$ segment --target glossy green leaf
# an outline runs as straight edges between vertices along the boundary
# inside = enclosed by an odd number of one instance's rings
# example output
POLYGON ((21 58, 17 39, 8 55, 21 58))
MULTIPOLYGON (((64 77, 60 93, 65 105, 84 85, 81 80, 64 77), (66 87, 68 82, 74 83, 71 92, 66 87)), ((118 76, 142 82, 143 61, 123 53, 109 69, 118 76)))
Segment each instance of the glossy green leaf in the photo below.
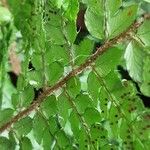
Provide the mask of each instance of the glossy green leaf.
POLYGON ((20 31, 21 29, 21 33, 22 33, 24 37, 28 37, 30 32, 29 33, 30 29, 29 24, 28 25, 28 20, 31 15, 31 1, 26 0, 26 2, 24 3, 18 2, 15 0, 12 1, 10 0, 8 2, 11 7, 11 9, 13 13, 14 17, 15 16, 14 20, 15 24, 20 31))
POLYGON ((61 130, 56 134, 57 138, 57 141, 59 146, 63 149, 69 145, 70 144, 70 140, 68 136, 67 138, 67 136, 63 130, 61 130))
POLYGON ((56 97, 54 95, 50 95, 52 96, 47 97, 41 105, 41 110, 43 111, 45 115, 49 117, 55 115, 56 114, 58 109, 57 106, 56 97))
POLYGON ((118 64, 120 63, 122 54, 123 54, 123 50, 116 47, 114 47, 109 49, 108 48, 107 53, 102 54, 96 61, 96 67, 98 68, 96 68, 98 72, 100 72, 102 76, 107 75, 110 71, 115 69, 118 64))
POLYGON ((58 45, 62 45, 66 43, 65 42, 63 34, 60 28, 53 26, 49 26, 51 25, 47 26, 45 30, 46 30, 47 36, 47 40, 54 44, 58 45), (56 36, 51 36, 51 35, 55 35, 56 36))
POLYGON ((15 149, 16 145, 17 145, 17 141, 16 141, 14 133, 11 131, 9 133, 9 140, 11 143, 11 148, 14 149, 15 149))
POLYGON ((70 104, 68 99, 63 92, 58 98, 57 104, 58 108, 59 115, 61 116, 61 121, 60 121, 63 127, 65 125, 69 117, 69 109, 71 109, 71 104, 70 104))
POLYGON ((115 15, 113 16, 115 17, 110 17, 110 20, 108 20, 108 25, 109 23, 108 28, 109 38, 112 38, 116 36, 127 29, 133 22, 135 20, 137 11, 137 5, 133 5, 126 7, 122 10, 118 10, 120 11, 115 15), (118 22, 116 25, 116 21, 118 22))
POLYGON ((101 86, 101 85, 98 80, 98 78, 94 72, 90 72, 90 73, 87 80, 88 84, 88 90, 90 94, 94 100, 95 101, 97 101, 98 95, 99 97, 99 93, 101 86))
POLYGON ((37 71, 33 70, 33 71, 28 72, 27 77, 29 84, 32 85, 32 86, 37 88, 41 88, 43 84, 43 80, 42 71, 40 70, 41 71, 37 71))
POLYGON ((103 39, 108 38, 110 39, 118 35, 122 32, 126 30, 132 23, 134 20, 136 16, 137 10, 137 5, 131 5, 122 9, 120 9, 121 5, 121 0, 113 2, 114 1, 109 0, 103 1, 99 1, 95 0, 91 2, 87 0, 85 0, 83 1, 87 4, 88 8, 86 11, 85 18, 85 23, 88 30, 91 34, 93 36, 99 39, 103 39), (115 22, 117 21, 118 23, 115 22))
POLYGON ((87 133, 86 132, 84 128, 81 128, 77 139, 78 140, 78 144, 77 144, 80 150, 81 149, 85 149, 92 148, 92 146, 90 146, 87 133))
POLYGON ((139 39, 142 43, 143 44, 145 45, 143 46, 150 46, 150 36, 149 35, 150 31, 149 27, 150 25, 150 21, 148 20, 147 20, 140 26, 142 27, 139 27, 137 34, 137 35, 139 39))
POLYGON ((107 111, 109 110, 108 107, 108 106, 110 102, 110 97, 108 93, 107 92, 104 87, 102 89, 101 87, 99 99, 100 103, 101 115, 102 117, 107 118, 109 112, 107 111))
POLYGON ((117 107, 118 106, 116 106, 112 104, 110 109, 109 112, 109 117, 108 115, 109 120, 109 124, 111 129, 112 135, 113 137, 117 137, 118 133, 118 130, 119 126, 118 125, 120 117, 120 113, 117 107))
POLYGON ((44 61, 43 63, 42 56, 37 53, 34 53, 32 56, 32 63, 35 69, 38 70, 42 69, 43 67, 44 61))
POLYGON ((99 110, 95 110, 97 109, 90 107, 92 108, 88 108, 86 109, 84 114, 83 115, 87 124, 92 125, 96 123, 99 123, 101 121, 100 112, 97 111, 99 110), (92 117, 89 117, 90 116, 92 117))
POLYGON ((63 0, 52 0, 51 4, 52 3, 55 7, 56 5, 58 9, 59 8, 62 6, 63 2, 63 0))
POLYGON ((73 98, 74 98, 80 93, 81 87, 80 81, 78 77, 74 77, 72 78, 68 81, 67 81, 66 85, 66 89, 67 89, 69 95, 73 98))
MULTIPOLYGON (((58 118, 59 120, 59 116, 51 116, 48 120, 49 128, 49 132, 51 132, 51 136, 53 136, 58 132, 59 129, 60 131, 61 125, 59 123, 58 118)), ((54 138, 55 137, 53 137, 53 138, 54 138)))
POLYGON ((108 133, 106 129, 100 124, 95 124, 90 128, 92 140, 94 145, 100 148, 105 147, 107 147, 104 145, 108 144, 108 133))
POLYGON ((15 123, 13 128, 18 136, 22 137, 23 135, 27 135, 32 129, 32 119, 30 117, 26 117, 22 119, 15 123))
POLYGON ((36 114, 33 119, 33 134, 36 141, 37 141, 40 145, 43 137, 43 136, 46 126, 46 124, 44 120, 40 114, 36 114))
POLYGON ((85 61, 91 54, 92 56, 92 53, 94 45, 93 41, 87 38, 83 40, 83 42, 82 40, 80 44, 75 47, 75 62, 78 66, 79 65, 85 61))
POLYGON ((49 45, 47 45, 47 50, 45 56, 45 61, 47 65, 48 63, 48 65, 53 62, 57 61, 62 63, 66 65, 69 63, 69 59, 68 52, 65 48, 64 46, 52 45, 50 48, 49 45))
POLYGON ((34 97, 34 91, 33 87, 29 85, 30 86, 27 86, 24 90, 22 94, 23 105, 26 106, 27 106, 33 101, 34 97))
POLYGON ((15 108, 19 106, 22 107, 20 106, 24 107, 29 106, 32 101, 33 101, 34 97, 34 90, 32 86, 28 85, 24 90, 19 92, 18 94, 14 94, 12 97, 12 103, 14 107, 15 108))
POLYGON ((64 29, 64 33, 69 43, 67 44, 74 43, 75 40, 77 35, 76 22, 74 21, 69 21, 65 23, 64 29))
POLYGON ((149 73, 150 75, 150 70, 148 69, 150 64, 150 56, 147 56, 144 61, 143 72, 143 83, 142 83, 140 88, 142 93, 147 96, 150 96, 150 77, 149 73))
POLYGON ((75 101, 76 109, 77 107, 78 112, 82 114, 84 113, 86 108, 91 106, 92 105, 92 101, 89 96, 84 94, 79 94, 81 95, 78 95, 74 101, 75 101))
POLYGON ((107 76, 101 78, 104 85, 105 82, 105 85, 110 92, 114 92, 112 93, 115 94, 119 92, 120 89, 120 93, 123 92, 124 88, 123 90, 123 86, 120 78, 116 70, 114 71, 115 70, 111 71, 108 75, 107 73, 107 76))
POLYGON ((97 38, 99 39, 103 39, 104 37, 103 22, 103 18, 96 12, 92 10, 90 9, 92 8, 88 8, 86 11, 85 18, 85 23, 88 30, 91 34, 92 35, 97 38))
POLYGON ((0 149, 3 150, 9 150, 7 149, 13 150, 14 149, 12 143, 5 137, 1 136, 0 139, 0 149))
POLYGON ((3 110, 0 110, 0 115, 1 113, 0 118, 0 125, 2 125, 10 120, 13 115, 14 112, 15 111, 9 108, 7 108, 3 110))
POLYGON ((64 0, 63 3, 63 4, 65 11, 65 16, 70 20, 75 20, 76 19, 79 8, 79 4, 78 0, 64 0))
POLYGON ((19 145, 20 143, 20 149, 23 150, 32 150, 33 146, 32 148, 32 144, 29 138, 25 137, 23 137, 20 141, 19 145))
POLYGON ((124 137, 128 137, 126 136, 130 135, 130 131, 127 123, 126 120, 122 120, 122 122, 120 128, 119 127, 120 137, 124 140, 122 141, 126 142, 124 141, 129 139, 124 137))
POLYGON ((46 128, 42 137, 43 138, 43 142, 42 143, 43 147, 45 150, 49 150, 51 146, 53 141, 52 142, 52 137, 50 132, 48 128, 46 128))
POLYGON ((141 82, 142 80, 142 75, 143 63, 143 59, 145 55, 144 54, 143 50, 141 49, 144 49, 137 44, 139 43, 134 42, 130 42, 129 45, 128 45, 124 56, 126 61, 126 65, 130 75, 135 81, 137 81, 141 82))
POLYGON ((139 116, 138 120, 137 121, 136 123, 135 121, 135 127, 137 132, 137 136, 139 136, 141 140, 143 145, 141 146, 145 147, 144 146, 148 148, 149 148, 150 144, 149 139, 150 141, 150 123, 149 119, 150 113, 149 111, 147 111, 145 112, 139 116))
POLYGON ((76 138, 78 138, 80 131, 80 129, 79 131, 81 124, 78 116, 73 110, 70 115, 69 120, 71 124, 71 129, 73 133, 73 136, 76 138))
POLYGON ((48 66, 46 66, 46 71, 45 69, 46 75, 46 79, 47 79, 49 84, 52 85, 58 81, 63 74, 64 69, 62 65, 58 62, 55 62, 53 63, 48 66))

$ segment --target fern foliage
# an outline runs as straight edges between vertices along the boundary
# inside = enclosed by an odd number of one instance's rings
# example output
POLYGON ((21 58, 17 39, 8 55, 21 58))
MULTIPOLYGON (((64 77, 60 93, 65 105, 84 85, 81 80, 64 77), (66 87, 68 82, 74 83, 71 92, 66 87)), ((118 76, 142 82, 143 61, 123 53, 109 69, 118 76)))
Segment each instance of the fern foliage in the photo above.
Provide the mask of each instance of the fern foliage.
MULTIPOLYGON (((58 88, 54 92, 43 99, 40 105, 34 108, 32 112, 22 118, 16 119, 11 127, 1 134, 0 139, 0 150, 13 150, 17 149, 24 150, 40 149, 47 150, 127 150, 148 150, 150 147, 150 109, 145 107, 138 93, 150 97, 150 68, 150 54, 149 50, 150 46, 150 27, 149 29, 150 21, 146 20, 131 36, 133 38, 125 39, 123 43, 118 43, 112 46, 87 68, 83 70, 80 74, 73 76, 65 82, 64 86, 58 88), (132 81, 121 77, 117 66, 120 65, 128 71, 132 81)), ((23 110, 27 110, 32 104, 36 103, 36 98, 40 96, 48 87, 52 87, 77 67, 83 64, 94 52, 96 43, 103 44, 104 42, 112 39, 124 32, 142 13, 150 10, 149 0, 136 1, 112 0, 26 0, 20 1, 16 0, 7 0, 8 9, 1 4, 0 9, 0 88, 0 126, 5 125, 14 116, 23 110), (8 72, 12 71, 12 65, 9 60, 13 57, 8 53, 13 50, 19 59, 19 63, 21 70, 17 76, 17 80, 16 87, 12 85, 8 72), (88 35, 78 41, 80 29, 77 32, 76 22, 81 3, 86 9, 84 17, 88 35), (12 48, 12 43, 16 45, 12 48)))

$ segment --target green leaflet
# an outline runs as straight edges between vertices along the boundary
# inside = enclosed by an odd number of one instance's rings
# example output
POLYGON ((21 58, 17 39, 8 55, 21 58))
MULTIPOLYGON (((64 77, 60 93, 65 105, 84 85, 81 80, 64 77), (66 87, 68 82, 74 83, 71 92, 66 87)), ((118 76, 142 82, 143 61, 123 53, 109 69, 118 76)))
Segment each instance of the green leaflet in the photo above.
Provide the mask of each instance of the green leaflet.
POLYGON ((76 20, 77 14, 79 10, 79 4, 78 0, 63 0, 63 7, 65 11, 65 15, 64 13, 65 17, 66 17, 70 20, 76 20))
POLYGON ((45 75, 49 85, 52 85, 58 81, 63 74, 64 70, 63 66, 58 62, 54 62, 52 63, 48 66, 46 66, 45 71, 45 75))
POLYGON ((127 68, 129 71, 130 76, 136 81, 138 81, 140 86, 141 92, 145 95, 149 96, 149 79, 150 81, 148 74, 150 73, 148 72, 149 64, 149 47, 145 47, 145 48, 141 46, 136 42, 132 41, 127 47, 124 57, 125 57, 126 63, 127 68))
POLYGON ((13 130, 15 130, 15 132, 17 135, 17 136, 21 137, 27 135, 32 129, 32 119, 30 117, 26 117, 22 119, 15 123, 13 127, 13 130))
POLYGON ((149 34, 149 29, 148 27, 150 22, 148 21, 146 21, 138 30, 137 35, 137 39, 138 43, 133 41, 131 44, 130 42, 126 50, 125 55, 126 62, 127 68, 129 71, 131 77, 136 81, 140 82, 140 86, 141 92, 145 95, 149 96, 149 86, 148 81, 149 83, 148 72, 147 68, 149 65, 149 34))
POLYGON ((89 145, 89 141, 88 140, 86 131, 82 128, 81 128, 78 136, 77 143, 78 141, 77 145, 79 149, 88 149, 93 147, 89 145))
POLYGON ((90 107, 86 109, 83 115, 84 119, 85 117, 85 122, 90 125, 93 125, 95 123, 99 123, 101 120, 100 112, 98 112, 98 110, 94 108, 90 107), (90 116, 92 117, 89 117, 90 116))
POLYGON ((104 10, 103 10, 104 4, 106 5, 105 8, 106 6, 109 12, 110 13, 115 14, 115 13, 119 8, 121 5, 122 0, 113 1, 109 0, 106 0, 105 2, 101 0, 92 0, 94 1, 86 0, 82 0, 83 2, 84 3, 88 6, 94 11, 96 12, 100 12, 100 14, 102 14, 104 10), (99 9, 102 8, 103 8, 103 9, 99 9))
POLYGON ((97 100, 98 96, 99 96, 99 92, 101 87, 101 85, 98 81, 98 78, 94 72, 90 72, 90 75, 89 73, 87 81, 88 85, 88 91, 89 93, 92 97, 96 104, 97 100))
POLYGON ((141 42, 142 40, 142 44, 144 44, 144 46, 150 46, 150 36, 149 35, 150 31, 149 27, 150 25, 150 21, 148 20, 146 20, 139 28, 137 33, 137 37, 138 37, 141 42))
POLYGON ((76 23, 76 18, 78 10, 78 2, 77 0, 73 0, 73 2, 69 1, 59 2, 61 3, 64 10, 64 16, 60 16, 59 12, 58 10, 58 15, 54 10, 53 14, 49 9, 49 7, 46 8, 45 25, 45 29, 48 42, 49 41, 54 44, 61 45, 66 44, 64 43, 69 42, 73 43, 75 39, 77 34, 76 30, 76 26, 75 21, 76 23), (68 19, 70 20, 67 20, 68 19), (69 41, 66 41, 67 40, 69 41))
POLYGON ((133 133, 132 129, 130 129, 126 120, 122 120, 121 125, 119 129, 119 135, 122 139, 122 147, 127 148, 129 148, 133 146, 133 138, 132 134, 133 136, 132 131, 133 133))
POLYGON ((109 123, 111 130, 112 131, 108 134, 112 135, 110 136, 115 139, 115 138, 119 138, 117 137, 118 135, 119 121, 121 117, 121 115, 118 109, 119 109, 121 108, 116 108, 119 106, 115 106, 112 102, 111 104, 111 108, 110 108, 108 117, 109 123))
POLYGON ((143 50, 142 46, 141 48, 139 44, 133 41, 132 43, 131 41, 127 47, 124 57, 125 57, 127 69, 129 70, 129 73, 130 75, 135 81, 142 82, 143 79, 142 78, 143 62, 144 56, 145 56, 143 51, 142 48, 143 50))
POLYGON ((52 137, 48 128, 45 128, 44 134, 42 136, 42 145, 45 150, 49 150, 49 146, 50 148, 52 144, 52 139, 53 141, 52 137))
POLYGON ((147 56, 144 61, 143 72, 142 76, 143 74, 143 83, 142 83, 140 88, 142 93, 147 96, 150 96, 150 74, 149 76, 150 70, 147 68, 149 68, 150 62, 150 56, 147 56))
POLYGON ((13 116, 14 110, 9 108, 7 108, 3 110, 0 110, 0 115, 1 113, 0 118, 0 126, 1 126, 5 123, 9 121, 12 116, 13 116))
POLYGON ((21 138, 19 145, 20 145, 21 150, 32 150, 32 145, 30 139, 26 137, 22 137, 24 138, 21 138))
POLYGON ((44 132, 45 132, 46 124, 44 120, 40 115, 36 113, 36 114, 33 119, 33 134, 36 141, 40 144, 42 140, 44 132))
POLYGON ((27 79, 30 85, 32 85, 34 87, 38 88, 38 89, 42 87, 44 85, 43 82, 43 78, 42 71, 41 70, 37 71, 33 70, 33 71, 28 72, 27 77, 27 79))
POLYGON ((74 98, 80 93, 81 87, 80 81, 78 77, 75 77, 71 78, 71 79, 67 81, 66 86, 66 90, 67 90, 70 97, 74 98))
POLYGON ((69 61, 69 59, 68 52, 69 54, 68 50, 66 50, 64 46, 51 45, 53 46, 49 47, 49 45, 47 45, 47 50, 45 56, 45 63, 48 64, 52 63, 52 62, 56 61, 60 62, 65 65, 68 65, 69 61))
POLYGON ((96 70, 103 76, 107 75, 109 72, 117 68, 115 67, 120 63, 123 52, 123 50, 119 48, 115 47, 111 47, 113 48, 108 49, 106 53, 102 54, 96 61, 96 70))
POLYGON ((79 65, 85 61, 90 55, 92 55, 93 48, 94 46, 94 42, 91 40, 87 38, 85 38, 79 45, 75 45, 75 64, 79 65))
POLYGON ((60 8, 62 6, 63 2, 63 0, 51 0, 51 3, 58 8, 60 8))
POLYGON ((106 144, 108 144, 108 137, 107 139, 108 133, 106 129, 105 129, 103 125, 99 124, 94 124, 94 125, 90 127, 92 128, 90 128, 92 140, 96 148, 97 147, 101 148, 105 147, 106 144))
POLYGON ((45 72, 46 73, 42 72, 43 70, 44 69, 36 70, 35 70, 28 72, 28 82, 35 87, 38 88, 42 87, 45 83, 45 82, 50 85, 52 85, 58 81, 63 74, 64 69, 60 63, 58 62, 54 62, 49 65, 45 66, 44 70, 45 72))
POLYGON ((137 136, 138 136, 142 139, 143 145, 147 148, 149 148, 150 144, 149 140, 150 142, 150 136, 149 138, 150 132, 150 125, 149 127, 150 122, 149 120, 150 112, 148 111, 146 111, 146 112, 140 115, 138 119, 135 123, 135 125, 137 132, 137 136))
POLYGON ((85 23, 88 30, 91 34, 93 36, 99 39, 104 39, 104 34, 103 25, 103 21, 100 15, 94 11, 89 8, 86 10, 85 17, 85 23))
POLYGON ((15 24, 18 29, 22 31, 21 32, 25 39, 27 37, 28 39, 30 32, 29 22, 28 22, 31 15, 31 6, 32 2, 28 0, 24 0, 26 1, 23 3, 20 2, 22 1, 18 2, 17 0, 9 0, 8 3, 9 3, 11 7, 11 12, 12 10, 14 17, 15 15, 14 20, 15 24))
POLYGON ((80 127, 82 126, 78 117, 77 114, 73 113, 75 112, 73 110, 70 114, 69 119, 71 125, 71 129, 73 133, 74 138, 77 139, 78 139, 80 132, 80 127))
POLYGON ((91 100, 89 96, 84 94, 79 94, 81 95, 78 95, 74 101, 77 109, 80 114, 83 114, 85 112, 86 108, 91 106, 92 104, 92 98, 91 100))
POLYGON ((100 89, 99 100, 100 104, 101 116, 103 118, 107 118, 109 113, 108 110, 108 105, 110 102, 110 97, 108 93, 106 91, 104 87, 100 89))
POLYGON ((45 68, 46 67, 52 63, 56 62, 56 61, 61 63, 63 65, 68 65, 69 61, 68 50, 66 50, 64 46, 52 45, 51 48, 49 43, 47 43, 46 46, 46 51, 43 55, 43 58, 40 53, 33 53, 32 58, 32 63, 36 70, 39 70, 43 68, 43 64, 45 64, 45 68))
POLYGON ((122 10, 121 10, 115 15, 111 19, 111 16, 109 21, 108 19, 108 33, 109 37, 108 35, 109 39, 110 39, 118 35, 122 32, 124 31, 132 24, 136 17, 137 9, 137 5, 132 5, 127 7, 126 7, 122 10), (116 24, 116 21, 120 22, 116 24))
POLYGON ((24 90, 20 91, 19 93, 15 94, 12 95, 12 103, 14 108, 21 107, 25 107, 29 106, 34 98, 34 90, 32 86, 29 85, 25 87, 24 90))
POLYGON ((31 60, 33 65, 36 70, 39 70, 43 68, 43 60, 41 56, 42 55, 37 54, 39 53, 34 53, 32 56, 32 60, 31 60))
POLYGON ((86 10, 85 19, 85 23, 89 32, 91 33, 91 35, 99 39, 105 39, 109 38, 110 39, 118 35, 122 32, 126 30, 132 23, 134 20, 136 16, 137 10, 137 5, 133 5, 123 8, 122 10, 120 9, 121 5, 121 0, 115 2, 110 0, 103 1, 99 1, 95 0, 91 2, 87 0, 82 1, 85 2, 87 5, 88 9, 86 10), (117 24, 116 22, 117 20, 117 24))
POLYGON ((58 98, 57 104, 58 108, 58 113, 60 117, 60 122, 63 127, 64 127, 67 122, 67 121, 69 117, 69 109, 71 109, 71 106, 68 100, 68 99, 64 93, 62 93, 58 98))
POLYGON ((54 136, 53 136, 56 131, 58 130, 57 125, 55 121, 55 118, 52 117, 48 119, 41 113, 43 112, 39 112, 37 113, 36 113, 33 119, 33 134, 35 138, 35 140, 39 143, 37 144, 42 144, 42 145, 45 149, 49 149, 47 148, 51 147, 52 144, 54 139, 54 136))
POLYGON ((58 121, 58 116, 51 116, 51 117, 50 116, 48 120, 45 120, 45 123, 46 123, 46 128, 47 128, 47 125, 49 125, 49 129, 46 129, 49 130, 49 134, 51 134, 51 136, 54 138, 54 136, 58 132, 58 130, 60 130, 60 125, 58 121), (48 122, 46 123, 46 121, 48 122), (48 124, 47 124, 48 123, 48 124))
POLYGON ((56 114, 58 109, 57 106, 56 97, 54 95, 50 95, 52 96, 47 97, 41 105, 41 107, 40 107, 42 111, 43 111, 45 116, 48 117, 52 116, 56 114))
MULTIPOLYGON (((15 149, 17 143, 14 135, 12 131, 10 131, 9 134, 9 141, 12 143, 11 146, 12 149, 15 149)), ((1 145, 1 144, 0 143, 0 145, 1 145)))
POLYGON ((14 149, 13 144, 14 143, 12 143, 5 137, 1 136, 0 139, 0 149, 3 150, 9 150, 7 149, 13 150, 14 149))
POLYGON ((68 146, 70 145, 70 140, 68 136, 67 138, 67 136, 63 130, 60 130, 60 131, 56 133, 57 138, 57 142, 59 146, 63 149, 64 149, 68 146))
POLYGON ((71 21, 66 21, 64 27, 63 26, 64 30, 63 28, 64 32, 63 30, 65 36, 66 36, 67 41, 68 39, 68 44, 73 43, 74 43, 75 40, 77 35, 76 22, 75 20, 71 21))
POLYGON ((54 44, 58 45, 62 45, 66 43, 65 42, 61 29, 57 27, 48 25, 47 26, 45 29, 45 30, 47 34, 47 40, 54 44))

